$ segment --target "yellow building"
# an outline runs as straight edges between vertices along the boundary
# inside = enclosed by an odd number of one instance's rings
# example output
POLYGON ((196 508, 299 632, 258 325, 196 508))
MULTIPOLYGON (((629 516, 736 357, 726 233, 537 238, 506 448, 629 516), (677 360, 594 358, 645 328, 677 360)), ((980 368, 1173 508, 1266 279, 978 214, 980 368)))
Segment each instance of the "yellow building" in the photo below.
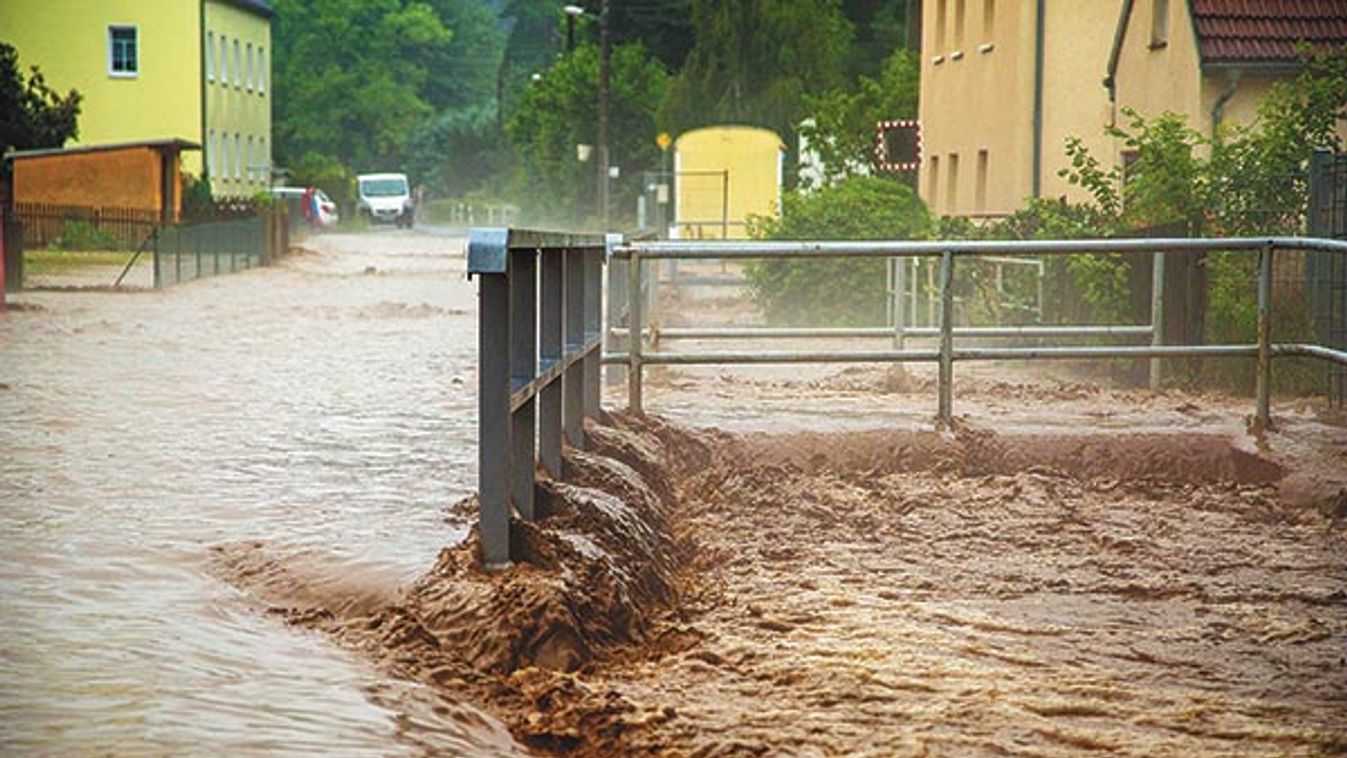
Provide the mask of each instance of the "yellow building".
MULTIPOLYGON (((1128 107, 1150 117, 1168 111, 1187 115, 1189 125, 1208 136, 1214 136, 1222 123, 1250 123, 1256 116, 1258 107, 1273 82, 1298 75, 1301 69, 1295 47, 1301 41, 1320 48, 1347 45, 1347 3, 1306 0, 1124 0, 1104 80, 1113 98, 1115 118, 1122 119, 1121 108, 1128 107)), ((1339 133, 1347 139, 1347 125, 1339 121, 1339 133)))
POLYGON ((674 143, 675 189, 675 227, 678 237, 690 239, 746 238, 749 216, 773 216, 779 214, 784 146, 780 138, 770 130, 745 126, 718 126, 698 129, 683 133, 674 143))
POLYGON ((73 88, 83 95, 77 146, 175 139, 201 143, 205 150, 183 154, 183 172, 200 175, 207 170, 216 196, 251 195, 270 186, 271 154, 270 5, 263 0, 3 0, 0 4, 0 39, 16 47, 22 67, 38 65, 49 85, 61 92, 73 88))
POLYGON ((1065 163, 1065 138, 1078 135, 1095 154, 1110 154, 1110 140, 1102 133, 1111 111, 1106 91, 1101 84, 1121 0, 925 0, 922 6, 922 54, 920 120, 922 127, 922 162, 918 193, 936 214, 970 216, 1007 214, 1023 207, 1027 198, 1065 196, 1082 200, 1084 195, 1056 175, 1065 163))
POLYGON ((918 192, 936 214, 967 216, 1007 214, 1023 207, 1032 196, 1087 201, 1087 194, 1057 175, 1067 164, 1065 140, 1078 136, 1094 156, 1115 165, 1128 159, 1103 129, 1121 122, 1123 106, 1151 117, 1167 111, 1185 114, 1190 125, 1209 136, 1220 122, 1251 122, 1271 82, 1300 73, 1293 47, 1301 40, 1324 47, 1347 45, 1347 0, 924 0, 922 10, 922 82, 920 112, 923 154, 918 192))

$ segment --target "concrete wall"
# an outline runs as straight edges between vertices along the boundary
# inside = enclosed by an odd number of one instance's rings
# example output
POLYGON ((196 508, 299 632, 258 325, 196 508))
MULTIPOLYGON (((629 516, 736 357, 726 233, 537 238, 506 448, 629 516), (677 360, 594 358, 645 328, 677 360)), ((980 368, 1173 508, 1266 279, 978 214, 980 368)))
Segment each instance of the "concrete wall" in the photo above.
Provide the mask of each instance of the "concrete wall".
POLYGON ((250 196, 270 186, 272 145, 271 140, 272 51, 269 20, 224 2, 208 1, 205 5, 206 132, 203 141, 213 192, 218 196, 250 196))
MULTIPOLYGON (((39 66, 50 87, 64 93, 73 87, 83 95, 78 139, 67 146, 178 138, 196 142, 201 139, 200 74, 198 45, 199 3, 189 0, 3 0, 0 4, 0 38, 18 48, 21 67, 39 66), (109 25, 133 25, 138 29, 139 71, 133 76, 112 75, 109 70, 109 25)), ((200 171, 198 154, 185 155, 186 171, 200 171)))
POLYGON ((721 126, 693 130, 680 135, 674 144, 676 219, 680 236, 695 238, 720 238, 723 232, 719 222, 725 212, 725 188, 723 172, 728 171, 728 238, 747 237, 745 223, 750 215, 773 216, 778 214, 781 188, 781 162, 784 145, 775 133, 765 129, 741 126, 721 126))

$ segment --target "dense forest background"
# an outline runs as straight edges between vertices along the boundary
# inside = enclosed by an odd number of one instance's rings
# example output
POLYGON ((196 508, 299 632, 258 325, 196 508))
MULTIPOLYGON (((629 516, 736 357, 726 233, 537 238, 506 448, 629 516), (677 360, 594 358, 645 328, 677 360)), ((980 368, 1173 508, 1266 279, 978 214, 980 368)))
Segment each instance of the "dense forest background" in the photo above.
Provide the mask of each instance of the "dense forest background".
MULTIPOLYGON (((579 3, 586 13, 569 19, 560 0, 274 0, 274 160, 292 172, 292 182, 322 185, 333 197, 349 198, 352 176, 363 171, 404 170, 433 196, 513 202, 531 219, 586 226, 595 216, 595 165, 577 160, 576 144, 596 144, 598 121, 600 0, 579 3)), ((773 129, 792 150, 801 125, 833 148, 824 158, 835 166, 866 157, 875 120, 916 115, 917 66, 905 49, 907 0, 613 0, 607 17, 611 46, 610 162, 622 168, 611 205, 618 218, 631 215, 641 173, 661 166, 656 136, 713 124, 746 124, 773 129)))

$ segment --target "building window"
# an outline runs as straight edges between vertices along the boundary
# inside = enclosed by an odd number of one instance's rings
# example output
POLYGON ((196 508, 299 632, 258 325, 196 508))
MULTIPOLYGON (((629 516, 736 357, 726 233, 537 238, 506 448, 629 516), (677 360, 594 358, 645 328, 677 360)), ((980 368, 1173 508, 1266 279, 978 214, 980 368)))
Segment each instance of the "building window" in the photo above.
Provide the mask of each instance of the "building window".
POLYGON ((959 155, 955 153, 950 153, 948 157, 949 166, 948 167, 949 176, 946 190, 947 194, 947 212, 954 213, 957 207, 957 203, 959 164, 959 155))
POLYGON ((988 44, 994 40, 995 26, 995 0, 984 0, 983 9, 983 41, 988 44))
POLYGON ((978 151, 976 174, 975 199, 975 211, 980 212, 986 211, 987 186, 988 176, 989 150, 983 149, 978 151))
POLYGON ((211 129, 206 144, 206 156, 207 170, 209 177, 215 178, 218 164, 216 137, 216 131, 211 129))
POLYGON ((963 50, 965 29, 966 11, 966 0, 955 0, 955 9, 954 50, 963 50))
POLYGON ((246 150, 247 162, 245 170, 248 181, 252 182, 256 164, 255 145, 253 136, 247 136, 247 148, 246 150))
POLYGON ((226 86, 229 84, 229 66, 227 44, 225 37, 222 34, 219 39, 219 55, 218 59, 219 79, 221 85, 226 86))
POLYGON ((206 58, 206 68, 208 81, 215 81, 216 54, 214 33, 209 31, 207 35, 206 58))
POLYGON ((108 68, 110 76, 121 77, 135 77, 138 73, 138 27, 125 25, 110 25, 108 29, 108 68))
POLYGON ((945 48, 946 20, 946 0, 936 0, 936 11, 935 30, 934 34, 935 52, 937 55, 943 53, 945 48))
POLYGON ((234 71, 235 75, 234 84, 236 88, 241 88, 243 83, 243 68, 241 46, 239 39, 233 39, 233 55, 234 71))
POLYGON ((252 92, 254 83, 254 65, 253 48, 252 43, 248 43, 246 47, 246 87, 248 91, 252 92))
POLYGON ((930 204, 934 210, 938 203, 939 175, 939 170, 940 166, 938 156, 932 155, 929 162, 928 197, 930 204))
POLYGON ((258 50, 258 93, 265 93, 266 89, 266 78, 267 70, 265 52, 265 48, 259 45, 258 50))
POLYGON ((1151 6, 1152 14, 1150 49, 1157 49, 1167 46, 1168 37, 1169 5, 1168 0, 1152 0, 1151 6))
POLYGON ((241 148, 241 135, 235 132, 234 137, 234 178, 239 181, 242 177, 242 166, 243 160, 241 148))

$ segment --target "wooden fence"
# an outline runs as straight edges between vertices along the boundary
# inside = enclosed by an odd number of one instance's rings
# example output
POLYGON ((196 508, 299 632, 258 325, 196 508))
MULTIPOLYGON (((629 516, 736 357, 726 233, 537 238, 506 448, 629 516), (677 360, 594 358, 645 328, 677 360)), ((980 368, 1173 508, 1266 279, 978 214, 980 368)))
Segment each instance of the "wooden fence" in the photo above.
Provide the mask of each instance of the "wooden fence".
POLYGON ((160 224, 160 214, 154 210, 132 208, 76 206, 39 203, 15 203, 14 215, 23 228, 23 247, 29 250, 48 248, 75 250, 127 250, 137 248, 160 224))

